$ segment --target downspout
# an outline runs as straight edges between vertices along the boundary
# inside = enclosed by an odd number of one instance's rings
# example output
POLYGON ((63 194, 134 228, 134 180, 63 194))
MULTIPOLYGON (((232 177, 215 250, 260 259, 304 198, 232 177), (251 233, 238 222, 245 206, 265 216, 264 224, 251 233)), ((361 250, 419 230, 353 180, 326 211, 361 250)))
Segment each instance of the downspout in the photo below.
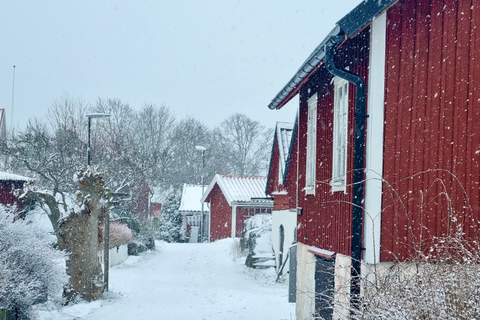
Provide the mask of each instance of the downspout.
POLYGON ((325 46, 325 62, 327 70, 333 75, 341 78, 355 85, 355 122, 353 182, 352 224, 351 249, 351 280, 350 297, 351 305, 355 308, 359 308, 360 296, 360 283, 361 269, 362 247, 363 215, 364 195, 364 172, 365 166, 364 162, 365 152, 366 102, 366 85, 363 79, 357 74, 336 67, 334 61, 336 47, 346 40, 346 36, 332 36, 325 46))

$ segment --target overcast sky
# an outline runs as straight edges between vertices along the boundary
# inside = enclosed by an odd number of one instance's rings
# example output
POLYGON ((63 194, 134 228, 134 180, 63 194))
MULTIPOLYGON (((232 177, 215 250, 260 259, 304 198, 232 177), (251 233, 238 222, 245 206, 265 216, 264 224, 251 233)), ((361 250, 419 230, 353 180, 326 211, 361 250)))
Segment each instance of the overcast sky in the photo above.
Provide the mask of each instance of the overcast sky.
POLYGON ((0 13, 0 107, 7 110, 7 128, 11 123, 13 70, 15 64, 15 76, 13 124, 22 128, 30 117, 44 117, 52 102, 66 94, 94 104, 97 98, 119 99, 137 109, 145 103, 165 104, 180 118, 191 116, 213 127, 235 112, 243 113, 267 126, 273 127, 276 121, 294 121, 298 100, 293 101, 279 111, 272 111, 266 106, 291 78, 308 56, 330 31, 338 20, 356 6, 361 0, 264 0, 238 1, 216 0, 194 1, 177 0, 137 1, 65 0, 25 1, 2 1, 0 13))

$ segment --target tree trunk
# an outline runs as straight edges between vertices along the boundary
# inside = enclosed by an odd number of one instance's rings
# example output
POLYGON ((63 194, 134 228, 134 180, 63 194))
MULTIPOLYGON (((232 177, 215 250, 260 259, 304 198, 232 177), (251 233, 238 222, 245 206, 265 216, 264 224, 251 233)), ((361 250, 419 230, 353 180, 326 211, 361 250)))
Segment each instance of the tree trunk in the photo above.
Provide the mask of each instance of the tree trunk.
POLYGON ((58 244, 60 250, 65 250, 69 257, 66 263, 67 273, 70 277, 70 284, 65 290, 65 296, 69 301, 73 299, 77 296, 87 301, 95 300, 100 298, 104 290, 103 276, 102 269, 97 254, 100 234, 99 229, 100 220, 103 220, 103 216, 108 213, 108 208, 104 200, 106 193, 104 186, 104 180, 102 175, 88 170, 80 173, 78 181, 77 203, 80 207, 79 212, 71 212, 69 216, 61 220, 58 225, 58 244))

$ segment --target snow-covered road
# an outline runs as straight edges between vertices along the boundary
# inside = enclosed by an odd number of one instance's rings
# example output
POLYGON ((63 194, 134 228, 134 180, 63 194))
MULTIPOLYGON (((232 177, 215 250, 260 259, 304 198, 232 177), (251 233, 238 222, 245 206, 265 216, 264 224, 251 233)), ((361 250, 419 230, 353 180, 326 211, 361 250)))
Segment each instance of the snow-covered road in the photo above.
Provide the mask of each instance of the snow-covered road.
POLYGON ((157 243, 157 249, 139 257, 131 257, 123 264, 110 270, 110 292, 104 300, 88 303, 82 303, 57 310, 39 312, 39 318, 47 320, 80 319, 88 320, 103 319, 164 319, 168 320, 181 319, 239 319, 267 319, 278 320, 295 318, 294 304, 289 304, 287 298, 287 285, 274 283, 275 275, 273 270, 257 270, 246 268, 243 263, 244 258, 235 259, 233 239, 226 239, 215 243, 197 244, 177 244, 157 243))

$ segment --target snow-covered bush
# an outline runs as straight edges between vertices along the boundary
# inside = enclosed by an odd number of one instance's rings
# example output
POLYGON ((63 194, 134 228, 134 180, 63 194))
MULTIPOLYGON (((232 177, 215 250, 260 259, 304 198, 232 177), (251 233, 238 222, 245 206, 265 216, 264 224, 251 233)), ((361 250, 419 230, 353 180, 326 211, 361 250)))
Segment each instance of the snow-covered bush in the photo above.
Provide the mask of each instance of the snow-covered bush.
POLYGON ((63 287, 68 281, 64 264, 65 254, 53 248, 50 241, 51 237, 45 232, 38 229, 34 224, 19 220, 14 221, 14 215, 0 207, 0 309, 16 310, 27 316, 32 305, 50 299, 54 301, 61 301, 63 287))
POLYGON ((110 223, 110 246, 113 247, 125 244, 128 244, 132 239, 132 233, 128 226, 122 223, 115 221, 110 223))
MULTIPOLYGON (((109 244, 110 249, 118 246, 130 243, 132 240, 132 231, 127 225, 122 223, 118 221, 111 221, 109 228, 110 233, 109 244)), ((104 249, 103 235, 105 234, 105 228, 103 223, 100 227, 102 237, 102 241, 99 245, 99 249, 102 250, 104 249)))

